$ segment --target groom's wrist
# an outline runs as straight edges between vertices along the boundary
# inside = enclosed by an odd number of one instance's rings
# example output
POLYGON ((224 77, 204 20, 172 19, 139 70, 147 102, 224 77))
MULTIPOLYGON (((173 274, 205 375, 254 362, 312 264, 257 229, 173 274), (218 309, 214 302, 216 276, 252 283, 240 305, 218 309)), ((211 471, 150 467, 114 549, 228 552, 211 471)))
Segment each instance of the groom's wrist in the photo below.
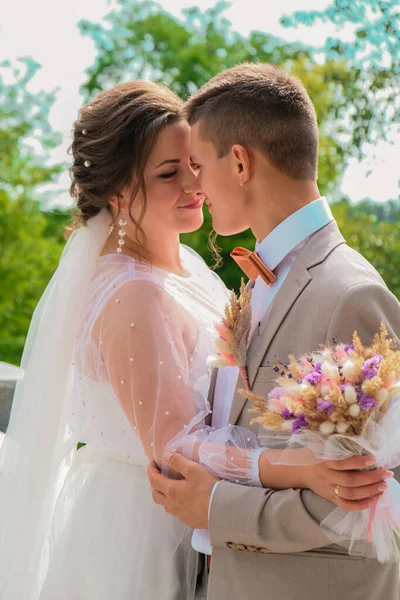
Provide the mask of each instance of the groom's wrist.
POLYGON ((282 450, 273 450, 267 449, 260 455, 259 462, 259 470, 261 483, 264 488, 269 488, 277 490, 290 489, 305 489, 309 488, 310 472, 310 467, 298 465, 283 465, 278 463, 282 450))

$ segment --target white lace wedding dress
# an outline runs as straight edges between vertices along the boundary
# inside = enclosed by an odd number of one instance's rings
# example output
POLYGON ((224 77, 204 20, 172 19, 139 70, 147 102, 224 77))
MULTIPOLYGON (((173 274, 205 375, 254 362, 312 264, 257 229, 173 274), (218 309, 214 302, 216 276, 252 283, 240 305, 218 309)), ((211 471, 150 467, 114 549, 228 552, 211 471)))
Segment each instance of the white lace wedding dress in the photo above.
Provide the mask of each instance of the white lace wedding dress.
POLYGON ((74 381, 70 404, 69 425, 75 439, 87 444, 73 454, 72 463, 58 496, 52 520, 48 559, 40 600, 189 600, 194 597, 198 557, 191 547, 191 531, 153 502, 146 472, 150 457, 161 464, 165 446, 176 435, 202 428, 210 409, 207 398, 211 374, 205 363, 215 336, 214 322, 218 320, 227 298, 226 290, 219 278, 208 269, 200 257, 186 247, 181 247, 182 258, 188 277, 181 277, 150 267, 122 254, 105 255, 98 260, 87 298, 76 347, 74 381))
POLYGON ((259 485, 257 453, 260 445, 255 435, 233 426, 215 432, 207 423, 211 413, 207 398, 211 373, 206 364, 215 334, 214 323, 220 319, 228 296, 224 285, 197 254, 182 245, 181 256, 188 277, 181 277, 149 266, 121 254, 100 255, 110 232, 110 215, 105 209, 70 237, 56 271, 34 313, 21 362, 24 378, 17 385, 8 429, 0 453, 0 600, 192 600, 197 576, 197 554, 191 549, 191 531, 153 502, 145 468, 153 458, 162 467, 164 451, 174 449, 198 461, 218 475, 248 485, 259 485), (78 441, 86 444, 77 451, 78 441))

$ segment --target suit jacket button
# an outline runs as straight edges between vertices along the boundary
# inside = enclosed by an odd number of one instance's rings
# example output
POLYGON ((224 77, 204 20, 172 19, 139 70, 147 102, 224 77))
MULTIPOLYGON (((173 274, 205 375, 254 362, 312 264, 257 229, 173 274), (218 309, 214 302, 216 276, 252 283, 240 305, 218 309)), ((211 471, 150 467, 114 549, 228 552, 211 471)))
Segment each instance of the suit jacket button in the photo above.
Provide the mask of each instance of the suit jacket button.
POLYGON ((263 553, 268 553, 268 552, 267 548, 262 547, 258 549, 258 552, 263 553))
POLYGON ((257 547, 253 546, 248 546, 247 549, 248 551, 253 552, 257 552, 257 547))
POLYGON ((231 543, 233 542, 228 542, 227 541, 226 546, 231 549, 235 548, 235 544, 231 543))
POLYGON ((237 544, 236 547, 236 549, 242 551, 246 550, 246 546, 242 544, 237 544))

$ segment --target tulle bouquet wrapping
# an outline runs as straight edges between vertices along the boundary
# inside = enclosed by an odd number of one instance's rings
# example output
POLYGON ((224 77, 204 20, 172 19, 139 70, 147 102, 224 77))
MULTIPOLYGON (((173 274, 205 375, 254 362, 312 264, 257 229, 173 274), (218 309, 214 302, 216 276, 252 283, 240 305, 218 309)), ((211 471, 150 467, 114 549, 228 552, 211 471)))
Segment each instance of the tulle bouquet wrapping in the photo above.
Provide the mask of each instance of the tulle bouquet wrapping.
MULTIPOLYGON (((308 464, 319 460, 342 459, 355 455, 370 454, 375 457, 377 467, 395 468, 400 465, 400 351, 396 351, 397 341, 389 339, 386 327, 382 322, 380 333, 375 336, 371 346, 363 346, 357 333, 353 337, 353 345, 335 343, 297 359, 290 355, 288 364, 280 363, 274 367, 277 385, 270 393, 267 399, 247 391, 242 392, 253 401, 253 411, 260 414, 252 421, 261 424, 268 430, 276 430, 274 435, 260 436, 264 444, 270 447, 285 444, 278 460, 280 464, 308 464), (307 447, 305 454, 291 452, 292 448, 307 447)), ((343 543, 352 554, 374 557, 381 562, 400 561, 400 487, 396 480, 388 479, 389 488, 374 503, 370 509, 357 512, 347 512, 338 507, 323 521, 322 526, 333 541, 343 543)))

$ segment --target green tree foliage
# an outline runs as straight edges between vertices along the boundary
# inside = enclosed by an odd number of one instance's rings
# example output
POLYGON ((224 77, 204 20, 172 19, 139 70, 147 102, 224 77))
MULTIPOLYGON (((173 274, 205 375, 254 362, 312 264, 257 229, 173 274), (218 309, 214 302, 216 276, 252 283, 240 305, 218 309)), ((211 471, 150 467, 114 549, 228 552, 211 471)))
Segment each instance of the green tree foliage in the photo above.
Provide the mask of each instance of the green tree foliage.
POLYGON ((394 222, 382 219, 372 211, 368 212, 360 205, 352 205, 345 199, 332 206, 333 212, 343 235, 349 245, 359 251, 378 271, 394 294, 400 300, 400 274, 399 267, 400 245, 400 223, 398 219, 394 222))
POLYGON ((389 200, 385 202, 375 202, 371 200, 364 200, 355 207, 353 207, 351 212, 360 214, 365 213, 369 215, 373 215, 375 217, 377 222, 388 221, 394 223, 400 222, 400 200, 389 200))
MULTIPOLYGON (((185 9, 181 19, 172 16, 151 0, 140 2, 129 0, 119 0, 117 7, 106 16, 103 23, 80 22, 82 34, 91 36, 98 53, 93 65, 87 71, 88 78, 83 87, 84 96, 88 99, 104 88, 129 79, 144 78, 167 82, 184 100, 211 77, 223 70, 243 61, 274 63, 302 79, 316 107, 320 130, 319 186, 323 194, 335 190, 339 178, 345 167, 348 156, 360 151, 372 124, 372 118, 380 119, 382 114, 371 114, 376 108, 366 94, 360 99, 365 75, 361 67, 355 68, 350 46, 337 46, 328 40, 323 60, 315 60, 314 51, 300 44, 288 43, 265 32, 253 31, 247 38, 234 31, 224 14, 229 2, 219 2, 211 9, 203 11, 198 7, 185 9)), ((367 256, 381 271, 393 289, 397 291, 395 274, 386 263, 394 248, 389 242, 390 237, 381 239, 373 232, 376 217, 372 214, 351 214, 350 207, 344 220, 342 204, 336 208, 350 245, 366 252, 367 256)), ((218 239, 224 261, 219 273, 229 287, 237 287, 242 273, 228 256, 235 244, 250 247, 254 244, 250 231, 240 236, 218 239)), ((184 242, 192 246, 212 264, 207 246, 208 233, 211 229, 211 218, 206 210, 205 224, 200 231, 182 237, 184 242)), ((348 7, 337 18, 339 23, 362 17, 362 12, 353 10, 358 1, 338 0, 335 5, 348 7)), ((375 80, 376 91, 384 89, 388 81, 381 68, 381 75, 375 80)), ((317 12, 307 17, 298 13, 295 18, 310 23, 324 16, 317 12)), ((363 50, 363 36, 358 34, 357 53, 363 50)), ((384 223, 381 228, 392 231, 391 223, 384 223)), ((296 20, 286 19, 285 24, 292 25, 296 20)))
POLYGON ((203 11, 198 6, 184 10, 182 20, 172 16, 151 0, 139 1, 119 0, 117 9, 112 10, 105 18, 103 23, 80 22, 80 28, 83 34, 91 37, 98 53, 93 64, 87 71, 88 78, 83 87, 84 96, 89 99, 101 90, 121 81, 142 78, 165 82, 184 99, 188 97, 213 76, 225 69, 244 61, 275 63, 302 79, 314 103, 319 120, 320 134, 319 183, 324 194, 332 191, 345 166, 346 158, 350 151, 343 139, 346 129, 344 125, 338 124, 338 114, 344 114, 348 107, 343 104, 344 91, 350 84, 352 77, 344 62, 328 60, 319 65, 304 45, 288 43, 267 33, 256 31, 245 37, 234 31, 224 14, 229 2, 218 2, 213 8, 203 11))
POLYGON ((19 363, 32 312, 56 265, 63 245, 51 235, 47 234, 48 223, 35 196, 36 187, 53 181, 60 171, 60 166, 49 167, 45 164, 49 150, 59 143, 47 120, 48 112, 54 100, 53 94, 40 93, 33 95, 27 88, 39 65, 25 58, 15 69, 8 63, 0 64, 0 275, 0 360, 19 363))
POLYGON ((333 61, 344 59, 351 68, 350 74, 351 86, 342 88, 348 109, 347 120, 350 124, 353 145, 361 154, 363 142, 367 141, 374 142, 385 137, 394 123, 400 123, 400 101, 399 88, 400 66, 400 6, 398 0, 333 0, 329 6, 321 11, 299 11, 282 19, 282 24, 289 27, 304 24, 311 27, 323 23, 331 23, 337 27, 337 37, 328 37, 323 48, 315 48, 315 52, 319 54, 323 53, 326 58, 333 61), (349 41, 341 39, 344 26, 354 32, 349 41))
MULTIPOLYGON (((399 16, 393 0, 335 0, 326 12, 298 13, 284 22, 289 26, 301 21, 312 24, 322 19, 341 25, 350 21, 356 30, 354 45, 330 38, 316 61, 313 49, 283 41, 265 32, 255 31, 245 38, 233 30, 224 15, 227 3, 220 2, 206 12, 196 7, 185 10, 182 18, 173 17, 152 1, 119 0, 117 7, 100 24, 83 21, 80 25, 82 33, 92 38, 98 52, 82 91, 86 100, 93 97, 99 90, 129 79, 139 78, 166 81, 184 100, 217 72, 243 61, 260 61, 276 63, 303 80, 316 107, 321 133, 319 171, 319 186, 328 196, 337 186, 349 155, 361 151, 363 142, 385 133, 398 114, 398 98, 393 94, 398 78, 399 16)), ((0 63, 0 359, 18 364, 33 309, 55 268, 64 243, 63 229, 70 221, 69 212, 60 210, 44 211, 37 200, 39 187, 56 179, 61 167, 47 165, 48 152, 58 141, 48 122, 48 112, 54 100, 54 94, 30 94, 28 85, 39 66, 33 61, 24 58, 17 70, 7 63, 0 63)), ((354 207, 344 199, 333 206, 334 213, 349 244, 359 250, 380 272, 394 293, 400 298, 400 283, 397 266, 400 253, 399 203, 377 204, 368 201, 354 207)), ((228 255, 235 245, 255 247, 250 231, 239 236, 218 239, 225 264, 218 272, 229 287, 238 287, 242 273, 228 255)), ((183 236, 183 241, 193 247, 212 265, 206 242, 212 223, 206 210, 205 226, 197 232, 183 236)))

